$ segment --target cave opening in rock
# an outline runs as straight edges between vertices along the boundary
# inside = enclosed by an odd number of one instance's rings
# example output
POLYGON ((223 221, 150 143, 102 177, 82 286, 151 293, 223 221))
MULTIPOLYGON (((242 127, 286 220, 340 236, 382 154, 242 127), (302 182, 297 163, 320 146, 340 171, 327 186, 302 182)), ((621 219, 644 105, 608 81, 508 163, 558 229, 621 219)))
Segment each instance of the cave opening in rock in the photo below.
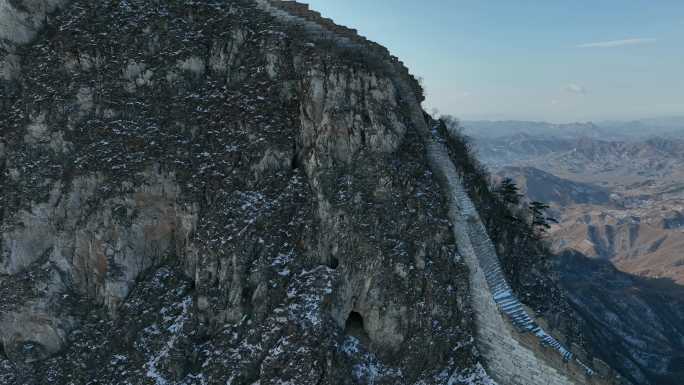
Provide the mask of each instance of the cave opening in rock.
POLYGON ((365 330, 364 325, 364 320, 362 315, 358 312, 352 311, 349 315, 346 321, 345 326, 345 334, 358 338, 362 343, 368 342, 368 335, 365 330))
POLYGON ((333 257, 332 256, 329 265, 329 267, 332 269, 337 269, 337 268, 339 265, 339 260, 337 258, 333 257))
POLYGON ((291 169, 294 170, 298 170, 300 167, 299 161, 296 153, 294 154, 291 160, 291 169))
POLYGON ((294 142, 293 143, 293 153, 290 164, 292 171, 300 169, 301 163, 300 155, 300 151, 297 145, 296 141, 294 142))

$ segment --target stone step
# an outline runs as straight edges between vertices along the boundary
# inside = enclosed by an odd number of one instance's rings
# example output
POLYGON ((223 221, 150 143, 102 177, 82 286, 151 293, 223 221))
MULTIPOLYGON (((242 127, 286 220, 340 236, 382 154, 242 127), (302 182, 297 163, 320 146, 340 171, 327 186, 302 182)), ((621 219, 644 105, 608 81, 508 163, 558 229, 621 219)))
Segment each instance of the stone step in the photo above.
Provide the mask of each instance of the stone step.
MULTIPOLYGON (((446 181, 447 185, 443 188, 449 192, 449 196, 453 199, 451 204, 455 204, 461 217, 455 219, 454 226, 462 226, 483 272, 486 283, 500 312, 506 316, 517 330, 523 333, 531 333, 537 337, 542 345, 548 346, 556 351, 561 356, 563 360, 568 361, 574 357, 562 344, 543 330, 526 311, 524 306, 514 295, 507 281, 494 246, 486 231, 473 204, 463 186, 445 147, 442 140, 436 138, 435 142, 429 145, 432 159, 439 170, 434 172, 444 175, 442 181, 446 181)), ((586 365, 582 364, 587 374, 593 373, 586 365)))

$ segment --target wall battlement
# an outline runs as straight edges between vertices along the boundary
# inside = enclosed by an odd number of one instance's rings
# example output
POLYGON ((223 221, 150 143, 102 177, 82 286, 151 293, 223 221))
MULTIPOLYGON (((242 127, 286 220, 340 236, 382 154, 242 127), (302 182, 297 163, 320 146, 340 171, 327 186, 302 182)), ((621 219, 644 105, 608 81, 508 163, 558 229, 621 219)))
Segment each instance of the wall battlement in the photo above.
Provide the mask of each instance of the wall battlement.
POLYGON ((336 24, 332 19, 324 17, 318 12, 311 9, 308 4, 290 0, 256 0, 258 4, 278 17, 276 10, 287 14, 292 22, 302 24, 309 29, 309 33, 318 34, 319 38, 336 40, 344 46, 362 49, 368 55, 379 61, 386 61, 394 67, 394 71, 407 80, 420 103, 424 100, 422 87, 403 62, 396 56, 392 55, 387 48, 360 35, 357 30, 336 24), (315 31, 316 27, 323 31, 315 31))

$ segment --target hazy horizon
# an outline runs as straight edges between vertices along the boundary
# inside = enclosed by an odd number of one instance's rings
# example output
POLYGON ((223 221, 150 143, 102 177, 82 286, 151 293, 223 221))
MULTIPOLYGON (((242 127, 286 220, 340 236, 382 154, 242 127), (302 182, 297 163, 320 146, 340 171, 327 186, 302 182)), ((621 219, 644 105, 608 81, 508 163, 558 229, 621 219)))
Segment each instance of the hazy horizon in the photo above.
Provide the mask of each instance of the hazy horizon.
MULTIPOLYGON (((556 124, 560 125, 569 124, 590 124, 600 125, 605 124, 628 123, 639 122, 675 120, 684 124, 684 115, 667 115, 629 119, 608 119, 586 120, 550 121, 552 120, 536 119, 509 119, 485 118, 481 119, 477 118, 465 118, 451 114, 452 115, 462 121, 489 122, 520 122, 543 123, 556 124)), ((444 115, 449 113, 438 111, 437 112, 444 115)))
POLYGON ((426 109, 454 115, 464 120, 532 120, 559 123, 613 120, 626 121, 684 115, 684 77, 679 75, 684 58, 680 43, 684 38, 684 2, 669 0, 656 2, 638 0, 627 3, 617 0, 564 2, 556 1, 493 2, 378 0, 374 1, 350 0, 343 2, 328 0, 308 0, 310 6, 339 23, 358 29, 360 33, 386 46, 406 63, 415 75, 423 78, 427 94, 426 109), (378 17, 390 10, 393 17, 378 17))

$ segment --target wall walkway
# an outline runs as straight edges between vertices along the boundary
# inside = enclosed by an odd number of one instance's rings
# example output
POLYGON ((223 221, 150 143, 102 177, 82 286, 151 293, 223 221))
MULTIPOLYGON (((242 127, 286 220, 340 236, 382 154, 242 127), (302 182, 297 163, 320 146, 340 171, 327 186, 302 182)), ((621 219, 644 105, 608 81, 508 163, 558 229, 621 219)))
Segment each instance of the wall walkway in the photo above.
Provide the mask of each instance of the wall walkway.
POLYGON ((460 253, 469 267, 472 304, 475 313, 477 345, 485 360, 489 375, 502 385, 560 385, 583 384, 611 384, 610 380, 606 381, 598 376, 552 336, 544 331, 529 315, 520 301, 516 298, 506 280, 493 245, 475 207, 468 195, 456 168, 449 156, 443 140, 427 127, 425 116, 421 106, 422 94, 416 93, 417 83, 403 63, 389 53, 387 49, 359 35, 356 30, 338 26, 332 21, 309 9, 308 5, 292 1, 270 0, 255 0, 259 7, 285 22, 292 23, 304 28, 313 40, 320 39, 333 40, 341 46, 359 49, 359 53, 370 57, 385 65, 406 108, 413 126, 425 142, 431 168, 448 196, 449 214, 460 253))

